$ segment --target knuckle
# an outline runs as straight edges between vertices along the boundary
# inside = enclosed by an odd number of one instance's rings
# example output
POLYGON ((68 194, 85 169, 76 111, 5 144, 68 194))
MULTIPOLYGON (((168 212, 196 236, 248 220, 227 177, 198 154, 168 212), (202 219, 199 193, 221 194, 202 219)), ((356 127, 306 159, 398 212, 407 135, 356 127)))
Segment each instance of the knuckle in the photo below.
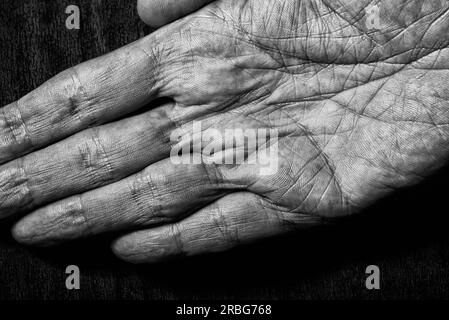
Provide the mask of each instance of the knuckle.
POLYGON ((29 131, 20 111, 20 101, 17 101, 1 109, 0 118, 0 149, 6 149, 6 152, 1 152, 0 157, 0 161, 4 161, 15 154, 21 154, 25 150, 32 147, 32 140, 29 131))
POLYGON ((19 159, 4 168, 0 169, 0 212, 8 215, 14 213, 19 210, 28 208, 32 206, 34 202, 34 198, 29 186, 29 180, 23 165, 23 160, 19 159))
POLYGON ((173 224, 168 227, 167 237, 173 245, 177 256, 184 256, 188 254, 185 250, 182 236, 182 232, 177 224, 173 224))
POLYGON ((98 129, 94 128, 89 130, 89 138, 84 141, 85 142, 78 146, 79 162, 83 171, 89 178, 91 184, 95 187, 115 180, 116 172, 108 152, 99 134, 98 129))
POLYGON ((90 220, 84 205, 83 199, 81 195, 79 195, 71 198, 61 203, 59 209, 57 206, 56 210, 61 214, 57 215, 61 223, 56 225, 58 225, 65 229, 75 228, 76 231, 81 227, 87 227, 90 220))
POLYGON ((94 125, 98 123, 98 120, 95 116, 95 114, 92 109, 94 104, 93 100, 90 96, 87 89, 80 78, 76 65, 65 71, 64 78, 69 79, 65 86, 66 98, 66 109, 64 113, 64 117, 69 117, 69 119, 77 119, 80 123, 90 125, 94 125))
POLYGON ((87 94, 85 89, 81 82, 75 67, 72 67, 68 69, 67 68, 66 72, 70 80, 67 85, 66 88, 68 103, 68 112, 72 115, 79 116, 79 108, 86 99, 87 101, 87 94))
POLYGON ((168 222, 171 220, 167 212, 167 201, 163 200, 162 184, 165 183, 156 177, 156 176, 144 171, 136 177, 133 182, 129 185, 131 200, 136 206, 139 213, 135 218, 135 223, 144 225, 154 223, 168 222))

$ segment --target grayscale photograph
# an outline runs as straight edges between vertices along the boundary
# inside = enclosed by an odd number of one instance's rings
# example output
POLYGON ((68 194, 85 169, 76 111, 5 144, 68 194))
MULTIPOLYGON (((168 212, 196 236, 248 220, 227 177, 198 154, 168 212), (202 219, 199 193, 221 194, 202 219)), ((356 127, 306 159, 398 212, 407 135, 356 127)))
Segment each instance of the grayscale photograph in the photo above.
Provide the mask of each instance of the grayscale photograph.
POLYGON ((269 319, 303 301, 364 300, 446 300, 449 293, 449 218, 447 213, 449 184, 449 0, 17 0, 0 0, 0 301, 141 301, 159 303, 160 312, 180 318, 269 319))

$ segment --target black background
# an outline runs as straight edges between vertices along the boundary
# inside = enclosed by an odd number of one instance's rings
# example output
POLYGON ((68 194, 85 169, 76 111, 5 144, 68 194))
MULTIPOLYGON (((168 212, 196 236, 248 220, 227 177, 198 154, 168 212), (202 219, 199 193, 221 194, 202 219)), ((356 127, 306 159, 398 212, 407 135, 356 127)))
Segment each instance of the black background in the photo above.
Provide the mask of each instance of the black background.
MULTIPOLYGON (((92 239, 56 249, 39 250, 20 246, 10 236, 11 220, 0 225, 0 299, 245 299, 411 299, 448 298, 449 235, 448 231, 449 170, 445 169, 420 186, 405 190, 371 208, 361 215, 341 222, 338 226, 317 229, 243 248, 228 253, 148 266, 133 266, 121 262, 110 254, 108 237, 92 239), (72 263, 81 268, 81 291, 68 291, 65 287, 65 267, 72 263), (381 272, 381 290, 368 291, 365 287, 365 268, 370 264, 379 265, 381 272)), ((0 105, 5 105, 17 99, 59 72, 73 65, 108 52, 143 36, 151 31, 139 21, 133 0, 85 0, 81 1, 49 0, 1 0, 0 5, 0 105), (81 30, 67 30, 65 26, 65 8, 72 4, 79 5, 81 12, 81 30)))

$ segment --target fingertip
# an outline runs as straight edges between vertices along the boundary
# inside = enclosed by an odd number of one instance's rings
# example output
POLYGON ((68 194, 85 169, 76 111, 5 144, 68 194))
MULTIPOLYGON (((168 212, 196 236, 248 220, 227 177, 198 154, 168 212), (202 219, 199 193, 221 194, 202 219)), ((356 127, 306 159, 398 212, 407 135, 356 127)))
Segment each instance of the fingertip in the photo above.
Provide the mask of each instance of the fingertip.
POLYGON ((45 223, 43 216, 39 212, 35 212, 25 217, 20 220, 12 227, 11 232, 12 237, 20 244, 33 246, 40 247, 48 247, 53 246, 59 243, 52 237, 52 233, 45 223))
POLYGON ((167 18, 158 8, 154 0, 138 0, 137 5, 137 11, 140 18, 144 23, 151 27, 156 28, 160 27, 168 23, 167 18))
POLYGON ((130 238, 130 236, 124 236, 120 238, 113 241, 111 245, 111 249, 114 255, 118 258, 126 262, 134 264, 138 264, 143 262, 139 256, 136 252, 136 247, 134 242, 130 238))
POLYGON ((33 236, 32 232, 32 228, 29 223, 25 219, 18 222, 12 227, 11 232, 12 236, 15 240, 21 244, 28 245, 32 244, 32 240, 33 236))
POLYGON ((152 231, 144 230, 142 231, 138 231, 121 237, 112 242, 111 247, 112 252, 120 259, 133 264, 143 264, 141 263, 150 264, 157 263, 172 259, 175 255, 173 253, 172 245, 166 243, 160 239, 160 235, 158 231, 152 231))
POLYGON ((141 19, 148 25, 155 28, 163 26, 187 15, 194 12, 204 6, 213 1, 214 0, 138 0, 137 5, 137 10, 141 19))

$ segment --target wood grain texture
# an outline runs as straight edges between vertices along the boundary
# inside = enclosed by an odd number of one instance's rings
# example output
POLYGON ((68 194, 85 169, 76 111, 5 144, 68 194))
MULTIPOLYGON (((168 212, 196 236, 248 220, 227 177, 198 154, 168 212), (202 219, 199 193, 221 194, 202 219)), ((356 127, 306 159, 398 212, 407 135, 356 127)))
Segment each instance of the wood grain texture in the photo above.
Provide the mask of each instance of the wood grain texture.
MULTIPOLYGON (((448 210, 449 170, 444 170, 421 186, 402 192, 370 209, 361 216, 343 221, 340 225, 317 229, 243 248, 228 253, 151 266, 133 266, 122 263, 113 257, 109 249, 110 237, 92 239, 56 249, 40 250, 22 247, 14 242, 10 235, 11 220, 0 226, 0 299, 267 299, 404 299, 447 298, 449 291, 449 227, 448 210), (65 289, 65 266, 75 264, 81 268, 81 290, 74 292, 65 289), (365 268, 372 263, 381 268, 381 290, 372 292, 365 289, 365 268)), ((57 73, 75 64, 110 51, 143 36, 150 31, 138 19, 135 8, 135 1, 121 0, 52 0, 1 0, 0 8, 0 106, 12 102, 57 73), (65 8, 72 3, 81 8, 81 31, 70 31, 65 28, 65 8)))

